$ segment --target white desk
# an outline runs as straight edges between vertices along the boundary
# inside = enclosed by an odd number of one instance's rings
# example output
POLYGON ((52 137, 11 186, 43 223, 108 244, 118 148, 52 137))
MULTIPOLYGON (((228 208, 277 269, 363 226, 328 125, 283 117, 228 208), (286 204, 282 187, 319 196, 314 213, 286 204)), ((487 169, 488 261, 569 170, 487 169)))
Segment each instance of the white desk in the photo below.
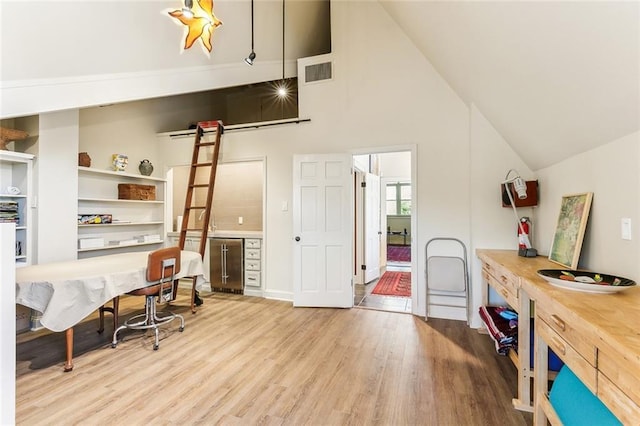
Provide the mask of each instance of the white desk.
MULTIPOLYGON (((73 326, 113 298, 131 291, 150 285, 146 280, 146 271, 148 252, 133 252, 69 261, 35 265, 16 269, 16 303, 42 312, 41 324, 48 329, 56 332, 67 331, 67 360, 64 371, 72 370, 73 326)), ((196 288, 200 288, 205 281, 203 263, 199 253, 188 251, 181 251, 181 269, 175 278, 196 277, 196 288)))

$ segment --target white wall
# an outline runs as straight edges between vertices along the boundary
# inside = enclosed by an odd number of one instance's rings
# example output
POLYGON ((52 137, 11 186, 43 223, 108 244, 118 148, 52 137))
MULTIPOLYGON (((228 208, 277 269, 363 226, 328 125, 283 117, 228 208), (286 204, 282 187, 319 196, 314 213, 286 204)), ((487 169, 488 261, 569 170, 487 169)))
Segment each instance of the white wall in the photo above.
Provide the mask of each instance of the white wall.
POLYGON ((605 145, 566 160, 547 168, 536 171, 540 179, 541 193, 538 220, 539 247, 542 253, 548 255, 558 219, 561 199, 563 195, 585 192, 593 192, 594 196, 581 253, 580 267, 614 275, 620 275, 636 281, 640 280, 640 202, 640 132, 636 132, 605 145), (621 240, 621 221, 622 217, 632 219, 632 240, 621 240))
MULTIPOLYGON (((468 109, 376 2, 333 2, 332 7, 332 26, 334 54, 334 79, 331 83, 300 85, 300 115, 313 118, 302 140, 295 142, 288 150, 299 153, 338 152, 368 148, 380 148, 389 151, 396 147, 417 146, 417 193, 414 212, 417 217, 417 225, 413 232, 416 245, 415 259, 423 259, 425 242, 435 236, 453 236, 469 242, 469 189, 468 109), (450 184, 442 185, 443 180, 447 180, 450 184)), ((424 312, 424 266, 419 260, 414 274, 418 285, 416 297, 419 302, 415 312, 424 312)), ((290 242, 282 239, 280 248, 290 250, 290 242)), ((284 282, 290 282, 290 271, 283 271, 284 282)), ((281 184, 290 192, 290 179, 281 184)), ((278 204, 273 206, 273 213, 278 215, 278 204)), ((290 175, 290 162, 286 170, 290 175)), ((269 189, 273 181, 270 174, 269 189)), ((269 239, 275 238, 272 231, 269 239)))
POLYGON ((39 126, 38 150, 34 164, 37 198, 36 213, 37 257, 33 263, 43 263, 76 259, 77 255, 77 208, 78 186, 77 172, 78 160, 78 110, 68 110, 40 115, 39 126))
POLYGON ((395 179, 399 181, 403 180, 407 181, 411 180, 411 152, 394 152, 390 153, 379 154, 380 162, 380 173, 382 177, 390 179, 395 179))
MULTIPOLYGON (((503 138, 477 108, 474 104, 470 109, 470 154, 472 159, 470 169, 470 217, 472 233, 472 245, 468 247, 472 289, 472 311, 474 315, 472 326, 476 327, 480 326, 479 317, 475 314, 482 302, 482 285, 486 285, 481 278, 481 265, 475 254, 477 248, 516 249, 518 244, 516 219, 511 208, 502 208, 500 185, 510 168, 517 170, 523 178, 530 180, 536 178, 533 174, 503 138)), ((537 222, 538 208, 523 208, 518 210, 519 216, 530 216, 534 225, 534 232, 538 229, 537 222)), ((539 238, 535 232, 531 243, 537 248, 539 238)))

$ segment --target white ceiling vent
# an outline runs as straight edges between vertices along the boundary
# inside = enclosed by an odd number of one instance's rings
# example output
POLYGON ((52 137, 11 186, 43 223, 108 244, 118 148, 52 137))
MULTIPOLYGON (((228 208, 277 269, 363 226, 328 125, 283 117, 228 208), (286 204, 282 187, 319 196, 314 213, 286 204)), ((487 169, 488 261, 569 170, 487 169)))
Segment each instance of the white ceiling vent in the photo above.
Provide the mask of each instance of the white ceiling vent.
POLYGON ((332 61, 320 63, 307 65, 305 67, 305 78, 304 83, 309 83, 332 79, 332 61))

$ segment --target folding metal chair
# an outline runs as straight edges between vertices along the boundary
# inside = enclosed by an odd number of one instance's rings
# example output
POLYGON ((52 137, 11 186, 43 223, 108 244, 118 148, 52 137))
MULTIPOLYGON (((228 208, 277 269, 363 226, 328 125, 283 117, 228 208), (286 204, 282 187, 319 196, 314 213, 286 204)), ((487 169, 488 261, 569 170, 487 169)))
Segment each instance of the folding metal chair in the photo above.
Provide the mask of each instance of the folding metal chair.
POLYGON ((437 237, 428 241, 425 246, 426 304, 425 322, 428 319, 431 306, 436 306, 456 308, 465 308, 465 314, 467 325, 469 322, 469 294, 467 256, 467 252, 465 244, 460 239, 445 237, 437 237), (456 251, 460 250, 461 256, 444 255, 434 256, 429 256, 429 246, 437 242, 446 242, 444 241, 452 242, 459 246, 456 251), (457 299, 464 299, 462 304, 452 303, 457 299), (449 299, 454 299, 450 302, 449 303, 449 299))

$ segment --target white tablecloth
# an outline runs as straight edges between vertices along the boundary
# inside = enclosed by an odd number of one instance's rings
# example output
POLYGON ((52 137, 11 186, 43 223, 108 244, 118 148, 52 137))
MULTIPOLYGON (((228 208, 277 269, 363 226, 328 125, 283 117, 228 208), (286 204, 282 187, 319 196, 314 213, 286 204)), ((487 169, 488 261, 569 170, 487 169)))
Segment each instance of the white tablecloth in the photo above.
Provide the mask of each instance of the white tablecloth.
MULTIPOLYGON (((69 261, 28 266, 16 269, 16 303, 42 312, 41 324, 48 329, 58 332, 66 330, 79 322, 112 298, 149 285, 146 279, 146 269, 148 252, 133 252, 69 261)), ((196 288, 199 289, 205 281, 203 263, 199 253, 188 251, 181 251, 181 269, 176 278, 196 277, 196 288)))

